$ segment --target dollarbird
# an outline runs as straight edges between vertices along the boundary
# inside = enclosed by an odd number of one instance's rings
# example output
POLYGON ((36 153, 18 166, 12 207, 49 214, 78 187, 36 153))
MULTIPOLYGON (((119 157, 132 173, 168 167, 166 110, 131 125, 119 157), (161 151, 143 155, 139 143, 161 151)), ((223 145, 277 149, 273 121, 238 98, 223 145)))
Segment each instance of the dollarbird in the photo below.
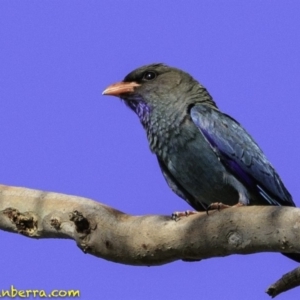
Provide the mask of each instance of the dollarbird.
MULTIPOLYGON (((128 107, 136 113, 146 132, 150 148, 156 156, 163 175, 170 188, 180 197, 190 204, 195 210, 200 211, 206 210, 213 204, 221 202, 226 206, 239 205, 259 205, 296 206, 292 198, 279 176, 258 145, 245 129, 233 118, 219 110, 214 100, 205 88, 189 74, 181 70, 160 63, 147 65, 134 70, 125 77, 123 81, 109 86, 104 90, 103 94, 116 96, 122 99, 128 107)), ((300 263, 300 253, 284 254, 300 263)))

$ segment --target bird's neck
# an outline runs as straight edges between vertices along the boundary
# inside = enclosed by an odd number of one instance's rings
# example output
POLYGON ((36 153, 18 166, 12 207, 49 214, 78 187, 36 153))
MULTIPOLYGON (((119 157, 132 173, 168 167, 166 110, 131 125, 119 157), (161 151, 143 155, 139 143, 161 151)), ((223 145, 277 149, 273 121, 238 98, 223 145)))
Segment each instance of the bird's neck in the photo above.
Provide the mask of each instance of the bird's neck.
POLYGON ((141 101, 139 102, 138 102, 135 108, 135 111, 144 127, 149 123, 150 119, 150 108, 145 102, 141 101))
POLYGON ((126 101, 125 103, 136 113, 140 120, 143 126, 148 126, 150 119, 150 107, 143 101, 138 101, 132 100, 134 101, 126 101))
POLYGON ((212 98, 205 88, 198 84, 193 86, 193 90, 189 90, 189 93, 185 93, 180 91, 176 94, 173 90, 173 97, 179 97, 174 101, 171 95, 163 101, 159 101, 149 108, 148 113, 143 113, 148 117, 140 118, 140 119, 146 131, 151 151, 161 156, 165 155, 170 151, 180 151, 181 141, 186 141, 193 139, 198 132, 190 116, 189 112, 192 106, 199 103, 213 107, 214 109, 218 109, 212 98))
MULTIPOLYGON (((169 151, 177 151, 177 148, 181 146, 177 143, 179 135, 184 135, 184 140, 192 139, 195 134, 193 130, 187 130, 187 128, 195 127, 189 115, 189 110, 191 106, 197 103, 202 103, 217 109, 216 105, 212 98, 205 89, 201 85, 197 85, 194 92, 184 99, 176 101, 170 97, 163 102, 152 102, 151 105, 148 104, 140 98, 138 100, 134 99, 126 102, 130 107, 138 116, 143 126, 146 131, 149 144, 151 151, 162 157, 168 154, 169 151)), ((185 93, 179 93, 180 96, 185 93)))
POLYGON ((168 122, 166 117, 163 112, 157 113, 159 111, 158 109, 154 110, 147 105, 144 101, 140 100, 141 101, 129 101, 127 102, 131 109, 134 110, 143 126, 146 131, 149 144, 151 151, 159 155, 166 152, 167 141, 169 140, 170 136, 170 131, 174 130, 174 126, 170 126, 169 122, 168 122))
POLYGON ((165 121, 166 118, 161 116, 161 114, 157 114, 158 110, 154 110, 147 104, 142 100, 137 101, 128 101, 126 102, 132 110, 136 113, 139 118, 141 123, 146 131, 149 144, 151 151, 155 153, 162 151, 163 148, 170 135, 169 133, 170 129, 167 125, 165 121))
POLYGON ((167 156, 170 150, 176 151, 177 146, 176 141, 176 137, 181 134, 182 129, 183 129, 181 125, 186 119, 190 119, 186 111, 179 112, 177 111, 174 115, 174 111, 170 110, 163 111, 158 109, 154 109, 149 116, 146 123, 141 120, 146 132, 149 144, 151 151, 156 154, 163 159, 167 156))

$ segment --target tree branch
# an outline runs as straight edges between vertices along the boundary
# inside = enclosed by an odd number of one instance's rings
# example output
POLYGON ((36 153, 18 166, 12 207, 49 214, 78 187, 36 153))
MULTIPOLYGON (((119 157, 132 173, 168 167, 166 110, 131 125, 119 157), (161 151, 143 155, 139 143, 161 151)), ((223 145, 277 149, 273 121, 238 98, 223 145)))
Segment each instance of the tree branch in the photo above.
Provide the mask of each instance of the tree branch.
POLYGON ((266 292, 273 298, 283 292, 291 289, 296 287, 300 285, 300 266, 292 271, 282 276, 277 282, 273 284, 268 288, 266 292))
MULTIPOLYGON (((232 208, 207 213, 200 213, 182 218, 176 222, 169 216, 158 216, 154 215, 140 216, 134 216, 128 215, 95 201, 80 197, 16 187, 0 185, 0 229, 21 234, 34 238, 63 238, 74 239, 79 247, 85 252, 108 260, 124 264, 149 266, 166 264, 180 259, 185 260, 197 260, 234 254, 247 254, 259 252, 282 252, 291 253, 300 252, 300 209, 291 207, 255 206, 232 208)), ((290 288, 300 285, 299 272, 291 287, 289 278, 282 280, 284 287, 279 289, 277 283, 269 288, 268 293, 272 296, 290 288)))

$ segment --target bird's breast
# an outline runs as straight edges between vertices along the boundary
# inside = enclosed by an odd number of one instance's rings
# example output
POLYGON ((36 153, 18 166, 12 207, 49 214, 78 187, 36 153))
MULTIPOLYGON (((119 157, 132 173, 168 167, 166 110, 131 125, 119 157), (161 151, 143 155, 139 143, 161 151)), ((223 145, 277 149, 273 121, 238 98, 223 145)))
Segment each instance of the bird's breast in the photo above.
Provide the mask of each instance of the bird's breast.
POLYGON ((156 153, 164 162, 168 169, 182 188, 189 192, 196 200, 208 205, 214 202, 223 202, 227 204, 235 204, 238 200, 237 192, 225 182, 224 178, 227 172, 225 168, 203 136, 196 127, 191 124, 182 128, 180 134, 169 138, 166 148, 167 148, 165 155, 161 156, 160 153, 156 153))

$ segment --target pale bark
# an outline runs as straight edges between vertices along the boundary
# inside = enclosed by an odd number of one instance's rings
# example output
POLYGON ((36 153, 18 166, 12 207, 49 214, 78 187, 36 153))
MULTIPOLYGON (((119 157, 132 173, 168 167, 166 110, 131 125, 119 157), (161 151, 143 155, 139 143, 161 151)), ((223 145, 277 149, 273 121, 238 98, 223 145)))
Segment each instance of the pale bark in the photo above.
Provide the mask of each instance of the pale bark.
MULTIPOLYGON (((291 253, 300 252, 300 209, 289 207, 258 206, 236 207, 205 213, 200 213, 184 217, 177 221, 172 220, 171 216, 148 215, 144 216, 133 216, 126 214, 95 201, 80 197, 16 187, 0 185, 0 229, 21 234, 34 238, 63 238, 74 239, 78 246, 85 252, 115 262, 132 265, 143 265, 147 266, 160 265, 178 260, 197 260, 234 254, 247 254, 259 252, 284 252, 291 253)), ((299 271, 294 270, 269 288, 267 292, 272 296, 276 296, 281 292, 300 285, 299 271)))

